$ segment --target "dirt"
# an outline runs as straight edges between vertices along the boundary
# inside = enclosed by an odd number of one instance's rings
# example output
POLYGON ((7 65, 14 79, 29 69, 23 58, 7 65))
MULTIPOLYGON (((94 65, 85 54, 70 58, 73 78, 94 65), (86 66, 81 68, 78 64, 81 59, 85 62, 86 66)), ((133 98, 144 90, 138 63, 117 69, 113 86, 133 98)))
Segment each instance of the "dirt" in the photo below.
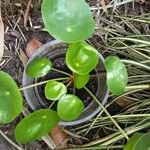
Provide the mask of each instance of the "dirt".
MULTIPOLYGON (((0 69, 5 71, 11 75, 20 87, 22 82, 23 69, 24 69, 22 61, 20 57, 20 51, 22 50, 25 52, 26 47, 28 42, 33 39, 37 39, 38 40, 44 44, 53 39, 48 33, 44 31, 44 27, 39 7, 40 5, 40 1, 36 0, 33 2, 32 7, 30 14, 31 21, 32 25, 32 28, 29 22, 28 23, 28 30, 25 30, 24 26, 23 25, 23 12, 25 8, 26 4, 23 0, 21 3, 23 3, 21 7, 19 7, 14 4, 21 1, 7 1, 2 0, 2 11, 3 19, 5 27, 5 53, 2 61, 0 64, 0 69)), ((143 5, 136 3, 135 6, 134 12, 130 5, 126 5, 129 7, 121 7, 118 9, 121 15, 125 12, 134 15, 142 14, 140 12, 149 13, 150 4, 147 0, 146 3, 142 4, 143 5)), ((87 136, 90 140, 98 139, 99 137, 103 137, 104 135, 109 134, 107 131, 99 130, 99 128, 90 131, 87 136)), ((99 51, 105 55, 105 51, 101 46, 102 39, 99 36, 95 35, 90 39, 90 41, 99 51)), ((21 115, 16 121, 4 127, 3 128, 5 132, 9 132, 8 136, 10 136, 13 140, 13 130, 16 124, 22 117, 21 115)), ((112 115, 116 114, 122 110, 122 108, 116 104, 114 102, 108 109, 108 110, 112 115)), ((150 26, 147 27, 142 24, 135 24, 141 31, 141 35, 150 26)), ((43 145, 43 143, 37 144, 38 143, 33 143, 32 147, 33 146, 35 150, 37 147, 41 147, 40 144, 43 145)), ((80 91, 77 95, 82 96, 84 100, 87 96, 86 94, 82 95, 81 93, 84 93, 84 91, 80 91)), ((88 86, 91 87, 91 85, 95 85, 95 81, 93 79, 88 86)), ((85 102, 86 106, 87 104, 91 100, 90 96, 87 100, 87 97, 85 102)), ((93 1, 89 4, 92 6, 96 4, 95 0, 91 0, 93 1)), ((75 143, 80 144, 80 142, 78 143, 76 137, 72 143, 75 143)), ((60 62, 55 62, 55 65, 58 65, 59 63, 64 61, 65 60, 60 60, 60 62)), ((130 30, 126 25, 125 27, 126 30, 130 30)), ((96 90, 93 86, 92 93, 96 90)), ((28 149, 33 149, 28 145, 27 150, 28 149)), ((70 91, 72 91, 72 87, 70 87, 70 91)), ((148 34, 149 32, 150 30, 148 30, 148 34)))
MULTIPOLYGON (((65 56, 57 56, 59 57, 52 59, 54 60, 50 60, 53 62, 53 68, 58 68, 56 69, 60 70, 64 71, 68 73, 72 73, 67 67, 65 63, 65 56)), ((85 106, 86 108, 90 102, 93 100, 89 95, 84 89, 78 90, 76 88, 75 93, 82 101, 83 99, 83 102, 85 106)), ((44 93, 44 89, 45 85, 41 85, 43 86, 38 86, 39 96, 40 96, 42 100, 42 101, 41 105, 42 104, 44 100, 45 105, 43 106, 49 107, 51 103, 51 102, 47 100, 44 93)), ((92 92, 92 93, 96 94, 97 90, 97 79, 95 78, 93 79, 92 79, 88 82, 87 86, 92 92)), ((65 76, 61 74, 56 72, 50 72, 49 74, 45 76, 42 80, 44 81, 50 79, 63 77, 65 76)), ((68 94, 72 94, 74 90, 73 91, 74 87, 73 89, 73 84, 71 84, 68 88, 68 94)), ((54 108, 56 111, 56 105, 53 105, 55 106, 51 108, 54 108)), ((95 74, 95 71, 94 71, 92 72, 91 73, 91 74, 95 74)), ((38 82, 41 81, 40 78, 38 82)), ((65 83, 67 85, 68 83, 69 82, 65 83)))

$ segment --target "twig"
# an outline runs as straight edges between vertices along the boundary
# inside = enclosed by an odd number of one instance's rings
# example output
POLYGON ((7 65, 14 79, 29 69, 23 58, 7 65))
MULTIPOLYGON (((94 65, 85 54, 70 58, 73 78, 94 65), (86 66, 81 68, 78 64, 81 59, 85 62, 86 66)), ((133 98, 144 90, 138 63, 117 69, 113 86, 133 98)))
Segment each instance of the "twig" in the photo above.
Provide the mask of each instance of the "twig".
POLYGON ((24 15, 24 26, 26 30, 28 30, 27 26, 27 22, 28 18, 31 5, 32 1, 33 0, 29 0, 27 4, 27 5, 24 15))
POLYGON ((23 150, 23 148, 22 148, 18 145, 15 143, 10 139, 0 130, 0 134, 9 142, 12 146, 19 150, 23 150))

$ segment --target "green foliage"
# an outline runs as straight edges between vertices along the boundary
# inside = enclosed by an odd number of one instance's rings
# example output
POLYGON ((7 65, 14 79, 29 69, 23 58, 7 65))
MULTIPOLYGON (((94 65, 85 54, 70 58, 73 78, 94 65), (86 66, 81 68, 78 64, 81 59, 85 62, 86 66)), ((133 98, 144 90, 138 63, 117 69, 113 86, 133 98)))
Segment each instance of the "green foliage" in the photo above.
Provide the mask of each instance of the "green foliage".
POLYGON ((66 57, 66 63, 69 69, 76 73, 77 74, 81 75, 85 75, 87 74, 95 68, 98 63, 99 57, 98 51, 94 48, 85 42, 77 42, 79 43, 74 43, 70 44, 68 50, 67 48, 66 57))
POLYGON ((3 124, 8 123, 12 121, 21 113, 22 109, 23 102, 21 93, 20 92, 18 88, 18 87, 14 81, 11 76, 10 76, 6 73, 2 71, 0 71, 0 124, 3 124))
POLYGON ((118 95, 122 94, 125 90, 125 88, 128 82, 128 76, 126 66, 121 61, 118 57, 114 56, 108 56, 105 60, 105 66, 107 74, 107 84, 109 91, 111 91, 113 94, 118 95))
POLYGON ((59 99, 62 95, 66 94, 67 90, 66 86, 62 83, 55 81, 50 81, 46 84, 45 89, 45 95, 47 99, 52 100, 59 100, 59 99))
POLYGON ((58 114, 61 119, 67 121, 69 121, 77 119, 83 110, 84 109, 84 105, 82 101, 76 96, 72 94, 66 94, 62 96, 58 102, 57 109, 58 114))
POLYGON ((150 147, 150 133, 145 133, 147 134, 141 133, 137 133, 133 135, 125 146, 123 150, 148 150, 150 147))
POLYGON ((83 89, 81 88, 85 87, 85 85, 89 82, 90 78, 90 75, 89 74, 85 75, 77 75, 76 73, 75 77, 74 84, 77 89, 83 89))
POLYGON ((125 146, 123 150, 133 150, 133 148, 138 139, 144 134, 142 133, 135 133, 129 140, 127 144, 125 146))
POLYGON ((32 141, 36 140, 49 133, 51 129, 55 127, 59 122, 60 120, 57 114, 58 113, 54 111, 49 109, 42 109, 37 111, 36 111, 32 113, 27 116, 16 126, 15 131, 15 137, 16 141, 22 144, 28 143, 32 141))
POLYGON ((45 75, 49 72, 52 67, 52 63, 49 59, 45 58, 36 58, 30 62, 27 67, 26 70, 27 75, 32 78, 37 78, 41 77, 45 75))
POLYGON ((92 15, 92 14, 87 3, 83 0, 43 0, 42 7, 42 16, 44 23, 45 26, 49 33, 55 38, 68 43, 76 42, 81 41, 92 35, 92 34, 94 31, 94 21, 92 15))

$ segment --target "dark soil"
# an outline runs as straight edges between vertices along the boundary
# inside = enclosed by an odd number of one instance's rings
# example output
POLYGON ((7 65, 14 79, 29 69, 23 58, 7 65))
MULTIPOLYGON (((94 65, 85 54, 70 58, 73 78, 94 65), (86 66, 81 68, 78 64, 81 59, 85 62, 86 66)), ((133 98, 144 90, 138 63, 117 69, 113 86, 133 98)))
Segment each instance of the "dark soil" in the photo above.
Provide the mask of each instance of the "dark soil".
MULTIPOLYGON (((52 59, 54 60, 50 60, 53 62, 53 68, 55 68, 59 70, 61 70, 65 72, 67 72, 71 74, 73 73, 67 68, 67 67, 65 63, 65 56, 59 56, 54 58, 52 59)), ((90 102, 93 100, 89 94, 83 89, 79 90, 75 89, 75 95, 77 95, 82 101, 83 99, 83 102, 85 106, 86 108, 90 102)), ((51 101, 47 100, 44 93, 44 89, 45 85, 41 85, 43 86, 38 86, 38 90, 39 96, 40 96, 42 101, 41 104, 42 106, 43 104, 44 102, 44 107, 49 107, 51 103, 51 101)), ((56 72, 51 72, 48 74, 43 78, 38 80, 39 83, 42 79, 43 81, 51 79, 56 78, 64 77, 64 75, 56 72)), ((90 80, 87 85, 87 87, 93 92, 91 93, 96 93, 97 91, 97 79, 95 78, 91 79, 90 80)), ((72 83, 68 88, 68 92, 66 93, 71 94, 72 94, 74 90, 74 86, 72 83)), ((52 109, 56 110, 56 107, 57 103, 54 104, 56 105, 53 105, 52 109)), ((92 72, 91 73, 91 74, 95 74, 95 71, 94 71, 92 72)), ((68 83, 69 82, 65 83, 67 85, 68 83)))

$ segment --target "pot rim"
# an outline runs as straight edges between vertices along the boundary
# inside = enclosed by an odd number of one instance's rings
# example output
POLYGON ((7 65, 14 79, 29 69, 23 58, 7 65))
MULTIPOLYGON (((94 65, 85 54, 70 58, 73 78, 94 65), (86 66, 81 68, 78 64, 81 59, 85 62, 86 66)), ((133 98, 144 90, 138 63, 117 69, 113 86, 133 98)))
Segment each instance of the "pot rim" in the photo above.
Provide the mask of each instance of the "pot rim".
MULTIPOLYGON (((84 118, 82 118, 78 120, 70 121, 71 122, 60 121, 59 125, 68 126, 77 125, 85 122, 89 120, 95 116, 97 113, 98 115, 98 111, 99 113, 101 109, 100 107, 97 107, 97 109, 89 115, 84 118)), ((33 52, 33 54, 27 63, 26 66, 36 57, 41 53, 47 48, 51 46, 55 46, 54 45, 62 43, 63 42, 61 42, 57 40, 52 40, 54 41, 51 41, 43 45, 36 50, 34 54, 33 52)), ((28 90, 23 90, 24 94, 25 97, 27 102, 33 111, 36 109, 37 109, 37 108, 30 99, 31 99, 28 93, 28 90)), ((109 94, 108 88, 107 87, 105 94, 105 95, 101 102, 103 105, 106 104, 109 94)), ((24 70, 23 75, 22 85, 25 86, 27 85, 26 80, 27 80, 27 76, 25 72, 25 68, 24 70)), ((99 52, 100 61, 101 60, 103 64, 104 62, 105 61, 103 57, 99 52)))

